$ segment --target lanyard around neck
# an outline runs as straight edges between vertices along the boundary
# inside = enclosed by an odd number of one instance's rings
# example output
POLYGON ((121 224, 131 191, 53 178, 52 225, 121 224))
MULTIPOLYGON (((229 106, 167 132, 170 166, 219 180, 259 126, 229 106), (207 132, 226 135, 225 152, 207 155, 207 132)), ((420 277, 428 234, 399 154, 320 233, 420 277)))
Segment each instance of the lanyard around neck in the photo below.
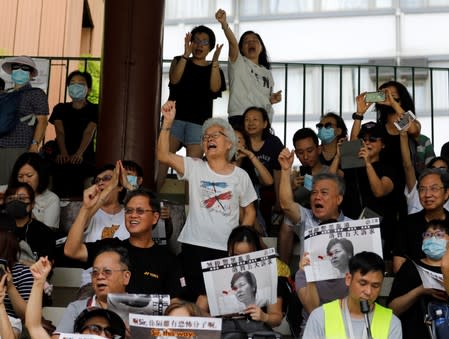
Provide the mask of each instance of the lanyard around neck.
MULTIPOLYGON (((347 299, 347 298, 341 300, 341 307, 344 308, 344 320, 346 323, 347 328, 349 333, 347 333, 349 339, 358 339, 354 336, 354 332, 352 324, 351 317, 348 306, 347 299)), ((361 338, 360 339, 367 339, 367 331, 365 327, 364 326, 363 334, 361 338)))

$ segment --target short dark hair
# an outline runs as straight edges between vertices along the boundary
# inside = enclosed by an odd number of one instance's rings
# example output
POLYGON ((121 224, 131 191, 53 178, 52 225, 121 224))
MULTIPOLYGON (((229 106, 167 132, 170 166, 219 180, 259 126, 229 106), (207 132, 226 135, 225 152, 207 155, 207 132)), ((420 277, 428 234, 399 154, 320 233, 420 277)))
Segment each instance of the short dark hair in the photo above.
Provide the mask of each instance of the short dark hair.
POLYGON ((338 140, 339 139, 342 138, 347 137, 348 130, 344 120, 341 116, 333 112, 328 112, 321 118, 329 117, 333 118, 336 122, 336 126, 342 130, 341 134, 336 136, 338 140))
POLYGON ((320 173, 318 174, 313 176, 313 185, 317 182, 321 181, 322 180, 329 180, 334 181, 337 185, 339 192, 339 194, 344 195, 345 191, 345 182, 343 178, 336 174, 332 173, 320 173))
POLYGON ((124 167, 126 170, 135 171, 138 177, 143 177, 143 170, 141 166, 135 162, 131 160, 122 160, 123 169, 124 167))
MULTIPOLYGON (((398 93, 400 101, 400 106, 406 111, 410 110, 415 113, 416 113, 414 104, 413 99, 410 94, 406 87, 402 83, 395 81, 389 81, 382 84, 379 88, 381 90, 385 89, 388 87, 395 87, 398 93)), ((395 114, 395 110, 390 106, 383 105, 379 103, 375 103, 375 108, 379 115, 378 121, 383 125, 387 124, 387 119, 388 115, 395 114)))
POLYGON ((428 168, 432 168, 433 165, 438 161, 443 161, 449 169, 449 161, 448 159, 441 156, 435 156, 437 157, 433 157, 428 163, 426 167, 428 168))
POLYGON ((120 246, 116 247, 110 246, 104 246, 97 252, 95 256, 93 261, 95 261, 98 256, 104 253, 113 252, 111 253, 116 253, 119 257, 120 264, 126 267, 126 269, 130 270, 131 268, 131 263, 128 250, 124 247, 120 246))
POLYGON ((231 232, 228 238, 227 245, 227 249, 231 256, 235 254, 233 250, 235 243, 244 242, 248 243, 254 247, 255 251, 262 250, 262 245, 261 245, 259 233, 255 230, 253 226, 240 225, 234 228, 231 232))
POLYGON ((17 182, 13 184, 8 186, 4 194, 4 196, 5 202, 8 197, 15 195, 20 188, 24 188, 27 192, 29 196, 32 203, 35 201, 35 193, 33 189, 28 183, 22 182, 17 182))
POLYGON ((260 43, 262 47, 262 50, 258 58, 258 63, 268 69, 271 69, 271 66, 266 48, 264 43, 262 39, 259 34, 253 31, 249 30, 249 31, 244 32, 240 38, 238 44, 240 53, 242 54, 242 50, 244 39, 247 35, 252 34, 256 36, 260 43))
POLYGON ((135 197, 142 196, 147 197, 148 200, 151 207, 153 211, 160 213, 160 202, 156 194, 152 191, 148 189, 142 187, 135 190, 129 191, 126 195, 124 201, 124 203, 125 207, 126 207, 130 200, 135 197))
POLYGON ((216 40, 214 32, 209 28, 207 26, 201 25, 193 28, 191 32, 191 41, 193 41, 195 34, 200 33, 204 33, 208 35, 209 39, 209 48, 211 52, 214 49, 216 40))
POLYGON ((369 272, 381 272, 383 276, 385 272, 385 262, 377 253, 364 251, 358 253, 349 259, 349 271, 352 276, 359 271, 361 275, 365 275, 369 272))
POLYGON ((346 253, 348 255, 352 257, 354 254, 354 249, 353 245, 351 241, 345 238, 334 238, 330 240, 326 248, 326 253, 329 253, 330 250, 334 245, 339 244, 340 244, 346 253))
POLYGON ((448 236, 449 234, 449 221, 437 219, 434 219, 427 222, 426 227, 427 230, 429 228, 438 229, 445 232, 448 236))
POLYGON ((233 276, 230 283, 231 287, 232 288, 233 288, 235 283, 238 279, 242 277, 246 280, 253 290, 255 295, 257 291, 257 281, 254 274, 252 272, 248 271, 245 271, 241 272, 236 272, 233 276))
POLYGON ((15 185, 18 181, 18 174, 20 170, 24 165, 28 165, 32 167, 37 173, 38 177, 38 185, 35 192, 39 194, 45 191, 48 187, 49 183, 50 169, 50 164, 41 157, 38 153, 31 152, 27 152, 22 154, 17 158, 12 170, 9 180, 9 185, 15 185))
POLYGON ((314 130, 313 130, 310 128, 304 127, 306 128, 302 128, 296 131, 293 137, 293 145, 295 148, 295 143, 300 140, 311 138, 316 146, 320 145, 319 144, 318 136, 317 135, 314 130))
POLYGON ((71 81, 74 76, 80 76, 84 78, 86 82, 87 87, 90 89, 92 88, 92 77, 90 74, 90 73, 84 71, 75 70, 69 74, 67 78, 66 84, 67 88, 69 86, 71 81))
POLYGON ((4 79, 0 78, 0 91, 3 91, 5 88, 5 83, 4 79))

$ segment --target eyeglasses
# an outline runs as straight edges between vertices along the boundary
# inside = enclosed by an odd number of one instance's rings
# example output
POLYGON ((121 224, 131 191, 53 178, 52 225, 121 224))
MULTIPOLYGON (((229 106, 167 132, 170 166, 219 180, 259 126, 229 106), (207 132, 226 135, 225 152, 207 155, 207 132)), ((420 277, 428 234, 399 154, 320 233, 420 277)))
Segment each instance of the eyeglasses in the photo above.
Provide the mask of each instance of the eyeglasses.
POLYGON ((112 179, 112 175, 105 175, 102 177, 96 177, 94 180, 94 184, 99 184, 101 182, 107 182, 111 180, 112 179))
POLYGON ((101 269, 97 268, 93 268, 91 274, 91 275, 93 278, 97 278, 102 274, 106 277, 108 278, 111 277, 114 272, 123 272, 128 270, 126 269, 115 269, 103 268, 101 269))
POLYGON ((21 69, 25 71, 32 72, 33 70, 33 68, 27 65, 21 64, 12 64, 11 67, 12 70, 16 70, 21 69))
POLYGON ((119 335, 114 334, 115 330, 111 327, 103 327, 99 325, 93 324, 89 325, 85 325, 81 330, 81 334, 82 333, 86 331, 89 331, 89 334, 93 334, 98 335, 104 334, 107 338, 116 339, 118 339, 122 337, 119 335))
POLYGON ((323 127, 327 129, 331 128, 335 125, 333 123, 329 122, 328 122, 324 124, 322 123, 320 123, 316 124, 316 128, 319 129, 323 128, 323 127))
POLYGON ((6 202, 17 201, 26 202, 24 203, 29 203, 30 201, 30 197, 22 194, 18 194, 18 195, 9 196, 6 198, 6 202))
POLYGON ((437 231, 433 233, 431 232, 424 232, 422 235, 423 238, 426 239, 433 237, 434 237, 438 239, 443 239, 445 237, 446 233, 442 231, 437 231))
POLYGON ((372 143, 376 142, 382 138, 378 137, 370 136, 366 136, 360 139, 364 140, 363 141, 372 143))
POLYGON ((153 212, 153 210, 152 209, 134 208, 125 208, 125 214, 133 214, 135 213, 139 215, 142 215, 147 212, 153 212))
POLYGON ((418 191, 420 194, 425 193, 427 193, 429 191, 432 193, 437 193, 441 190, 446 188, 444 187, 433 185, 428 187, 422 186, 418 187, 418 191))
POLYGON ((202 136, 202 141, 216 140, 218 137, 223 136, 227 137, 227 135, 220 131, 210 134, 206 134, 202 136))
POLYGON ((206 40, 194 39, 193 42, 198 45, 202 46, 206 46, 209 45, 209 40, 205 39, 206 40))

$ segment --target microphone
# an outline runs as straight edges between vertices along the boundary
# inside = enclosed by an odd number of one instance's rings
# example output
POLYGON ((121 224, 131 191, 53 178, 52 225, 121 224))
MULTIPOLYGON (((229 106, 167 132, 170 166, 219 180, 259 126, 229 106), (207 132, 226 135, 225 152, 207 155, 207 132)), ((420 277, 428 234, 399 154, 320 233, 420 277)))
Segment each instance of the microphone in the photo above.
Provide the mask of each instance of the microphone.
POLYGON ((362 299, 361 301, 360 299, 360 309, 361 311, 364 315, 368 339, 373 339, 372 336, 370 326, 369 317, 369 313, 370 309, 369 304, 367 300, 362 299))

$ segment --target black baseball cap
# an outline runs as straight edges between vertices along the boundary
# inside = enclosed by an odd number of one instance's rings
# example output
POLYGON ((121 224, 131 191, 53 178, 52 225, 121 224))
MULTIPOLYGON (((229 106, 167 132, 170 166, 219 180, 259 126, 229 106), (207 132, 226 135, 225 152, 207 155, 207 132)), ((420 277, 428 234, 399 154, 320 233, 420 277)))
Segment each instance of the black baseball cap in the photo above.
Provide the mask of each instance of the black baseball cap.
POLYGON ((384 134, 382 127, 377 123, 373 121, 371 121, 362 125, 358 136, 360 140, 361 139, 362 139, 367 135, 378 138, 383 138, 384 134))

